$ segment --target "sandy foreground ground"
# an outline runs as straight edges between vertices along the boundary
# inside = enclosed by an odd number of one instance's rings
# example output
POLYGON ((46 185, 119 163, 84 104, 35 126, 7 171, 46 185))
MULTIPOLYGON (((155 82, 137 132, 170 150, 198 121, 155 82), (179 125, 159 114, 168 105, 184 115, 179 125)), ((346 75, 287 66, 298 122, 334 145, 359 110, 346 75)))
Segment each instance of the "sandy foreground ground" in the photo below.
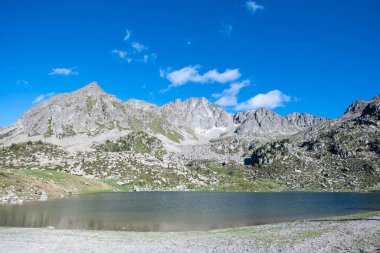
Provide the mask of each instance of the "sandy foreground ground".
POLYGON ((0 252, 127 252, 222 252, 375 252, 380 253, 380 215, 363 218, 334 218, 323 220, 312 220, 268 225, 202 232, 189 232, 161 233, 96 231, 68 230, 61 230, 49 228, 0 228, 0 252))

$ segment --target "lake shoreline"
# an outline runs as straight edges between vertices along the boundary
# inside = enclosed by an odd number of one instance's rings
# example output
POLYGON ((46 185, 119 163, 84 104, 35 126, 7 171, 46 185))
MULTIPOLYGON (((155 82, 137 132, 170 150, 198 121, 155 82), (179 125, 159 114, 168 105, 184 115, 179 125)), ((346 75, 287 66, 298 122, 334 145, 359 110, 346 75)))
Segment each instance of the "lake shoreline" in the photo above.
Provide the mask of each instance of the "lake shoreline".
POLYGON ((82 195, 86 195, 102 193, 125 193, 148 192, 187 192, 191 193, 195 192, 202 193, 225 193, 229 192, 238 193, 295 193, 352 193, 368 194, 375 193, 380 193, 380 191, 354 191, 344 190, 328 191, 316 190, 312 189, 310 190, 306 189, 294 190, 272 191, 226 191, 197 189, 179 190, 175 190, 167 189, 169 190, 161 189, 159 190, 137 191, 94 191, 78 193, 71 193, 67 195, 49 197, 48 198, 46 194, 46 199, 38 199, 39 195, 36 194, 37 198, 23 197, 16 197, 16 199, 12 199, 12 196, 0 196, 0 205, 19 205, 25 203, 56 200, 64 199, 81 196, 82 195))
POLYGON ((202 186, 191 188, 175 184, 163 185, 158 188, 141 186, 137 186, 133 183, 127 183, 120 179, 89 178, 83 176, 73 175, 66 172, 35 167, 31 168, 0 168, 0 204, 12 202, 16 204, 31 200, 37 200, 41 198, 50 200, 79 195, 93 193, 118 192, 144 192, 148 191, 157 192, 165 191, 176 192, 178 191, 183 192, 345 192, 374 193, 379 192, 379 188, 368 188, 364 189, 360 188, 351 189, 343 188, 325 188, 321 186, 314 188, 291 187, 283 182, 282 183, 265 178, 257 179, 253 181, 246 180, 222 184, 215 186, 202 186))
POLYGON ((333 252, 376 252, 380 250, 380 212, 369 212, 352 215, 273 224, 198 232, 127 232, 88 230, 67 230, 43 228, 18 228, 0 227, 0 247, 3 252, 113 252, 121 251, 136 252, 279 252, 333 252))

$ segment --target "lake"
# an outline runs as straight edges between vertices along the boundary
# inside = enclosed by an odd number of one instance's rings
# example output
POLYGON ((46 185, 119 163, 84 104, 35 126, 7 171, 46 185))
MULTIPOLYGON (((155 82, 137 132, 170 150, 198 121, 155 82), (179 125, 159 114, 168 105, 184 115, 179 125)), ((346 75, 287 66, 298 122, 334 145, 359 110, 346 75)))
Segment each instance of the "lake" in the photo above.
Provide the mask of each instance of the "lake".
POLYGON ((267 193, 214 193, 192 192, 137 192, 135 193, 104 193, 83 195, 71 198, 52 200, 44 202, 31 202, 20 205, 0 205, 0 226, 27 227, 45 227, 49 226, 65 229, 89 229, 139 231, 184 231, 207 230, 264 224, 295 220, 316 218, 337 215, 343 215, 361 212, 380 210, 380 193, 323 193, 301 192, 267 193))

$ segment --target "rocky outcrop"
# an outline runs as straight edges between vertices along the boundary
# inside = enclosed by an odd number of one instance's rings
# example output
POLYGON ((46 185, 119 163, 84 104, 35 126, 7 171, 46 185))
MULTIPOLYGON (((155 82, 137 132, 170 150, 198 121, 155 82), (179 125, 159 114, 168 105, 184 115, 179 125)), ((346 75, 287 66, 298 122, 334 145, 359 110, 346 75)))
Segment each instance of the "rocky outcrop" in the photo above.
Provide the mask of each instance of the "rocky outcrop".
POLYGON ((356 100, 348 107, 343 116, 346 117, 352 117, 359 116, 363 110, 364 108, 368 103, 367 101, 361 100, 356 100))
POLYGON ((169 121, 176 125, 189 127, 193 129, 208 130, 214 128, 224 128, 231 127, 232 123, 232 116, 226 112, 223 108, 215 104, 210 103, 206 98, 190 98, 190 99, 183 101, 179 99, 165 105, 160 108, 163 115, 169 121))
POLYGON ((363 110, 362 109, 361 117, 373 117, 378 120, 380 120, 380 100, 373 100, 365 106, 363 110))
POLYGON ((131 107, 131 108, 135 110, 152 111, 156 110, 158 107, 158 106, 147 102, 142 100, 132 99, 130 99, 125 102, 125 103, 131 107))
POLYGON ((295 125, 290 124, 288 120, 282 117, 276 113, 268 109, 264 108, 260 108, 260 109, 252 111, 248 111, 235 114, 233 119, 235 124, 238 125, 235 131, 236 134, 260 133, 271 132, 276 132, 280 134, 287 134, 296 133, 298 130, 295 125))
POLYGON ((321 117, 319 117, 305 113, 300 113, 294 112, 296 113, 292 113, 285 116, 285 118, 290 124, 291 125, 296 127, 300 129, 300 130, 304 130, 313 126, 320 124, 329 120, 329 119, 321 117))

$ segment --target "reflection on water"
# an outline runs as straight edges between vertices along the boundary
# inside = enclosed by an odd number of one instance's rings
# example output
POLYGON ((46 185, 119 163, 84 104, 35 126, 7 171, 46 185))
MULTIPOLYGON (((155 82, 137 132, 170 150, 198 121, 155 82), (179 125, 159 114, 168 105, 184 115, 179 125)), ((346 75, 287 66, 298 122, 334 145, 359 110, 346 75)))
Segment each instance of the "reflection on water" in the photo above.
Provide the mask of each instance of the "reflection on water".
POLYGON ((325 216, 347 214, 364 211, 380 210, 380 194, 340 193, 207 193, 185 192, 140 192, 138 193, 108 193, 84 195, 74 198, 32 203, 26 203, 22 205, 8 205, 0 206, 0 226, 31 227, 41 227, 52 226, 57 228, 82 229, 123 230, 132 231, 178 231, 207 230, 223 228, 254 225, 308 218, 313 218, 325 216))

